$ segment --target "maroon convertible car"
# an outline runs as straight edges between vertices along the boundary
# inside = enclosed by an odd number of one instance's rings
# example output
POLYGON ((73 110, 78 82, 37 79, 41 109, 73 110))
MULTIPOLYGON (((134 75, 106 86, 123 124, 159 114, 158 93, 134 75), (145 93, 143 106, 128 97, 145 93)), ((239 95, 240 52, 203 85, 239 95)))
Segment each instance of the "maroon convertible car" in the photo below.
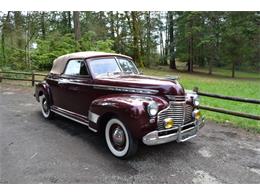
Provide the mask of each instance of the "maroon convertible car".
POLYGON ((173 141, 183 142, 196 136, 197 130, 203 126, 204 120, 198 108, 199 102, 197 93, 191 92, 186 92, 175 78, 160 78, 141 75, 135 65, 131 57, 119 54, 98 52, 78 52, 59 57, 54 61, 52 69, 44 81, 37 85, 35 91, 35 97, 40 104, 43 116, 47 119, 51 119, 55 113, 85 125, 91 130, 95 132, 103 132, 108 147, 112 154, 119 158, 125 158, 135 154, 140 140, 147 145, 152 145, 161 144, 173 141))

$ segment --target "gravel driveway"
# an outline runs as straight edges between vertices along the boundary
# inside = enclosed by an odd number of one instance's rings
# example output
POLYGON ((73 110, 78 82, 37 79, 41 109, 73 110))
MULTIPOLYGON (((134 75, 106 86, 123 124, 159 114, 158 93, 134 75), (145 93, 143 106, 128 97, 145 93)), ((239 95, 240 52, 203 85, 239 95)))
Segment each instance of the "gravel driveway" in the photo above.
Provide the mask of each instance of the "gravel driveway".
POLYGON ((84 126, 58 116, 54 120, 48 121, 41 116, 40 108, 33 96, 32 88, 19 87, 0 83, 0 183, 260 183, 260 135, 249 133, 244 130, 222 125, 207 121, 205 127, 199 132, 197 137, 187 142, 179 144, 175 143, 149 147, 141 144, 137 155, 129 160, 120 160, 113 157, 105 146, 104 138, 91 132, 84 126))

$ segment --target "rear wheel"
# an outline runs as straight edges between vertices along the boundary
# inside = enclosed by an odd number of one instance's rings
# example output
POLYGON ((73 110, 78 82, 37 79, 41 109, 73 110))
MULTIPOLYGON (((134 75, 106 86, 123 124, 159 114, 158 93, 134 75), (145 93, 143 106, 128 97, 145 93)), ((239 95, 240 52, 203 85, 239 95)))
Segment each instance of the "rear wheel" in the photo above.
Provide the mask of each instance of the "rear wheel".
POLYGON ((52 118, 54 114, 51 110, 46 97, 43 93, 42 97, 41 95, 40 98, 41 109, 43 117, 47 119, 51 119, 52 118))
POLYGON ((131 156, 135 154, 137 150, 138 145, 136 140, 132 137, 131 133, 119 119, 113 118, 107 122, 105 130, 105 137, 107 145, 109 149, 113 155, 119 158, 126 158, 131 156))

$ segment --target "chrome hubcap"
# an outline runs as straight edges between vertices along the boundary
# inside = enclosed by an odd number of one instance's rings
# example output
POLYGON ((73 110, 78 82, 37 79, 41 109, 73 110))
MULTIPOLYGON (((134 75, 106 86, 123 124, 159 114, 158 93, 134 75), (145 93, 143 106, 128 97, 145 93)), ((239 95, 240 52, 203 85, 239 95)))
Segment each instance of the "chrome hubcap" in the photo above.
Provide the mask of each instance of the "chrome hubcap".
POLYGON ((112 133, 112 140, 115 146, 120 147, 124 146, 124 145, 126 141, 125 135, 123 130, 119 127, 116 127, 112 133))

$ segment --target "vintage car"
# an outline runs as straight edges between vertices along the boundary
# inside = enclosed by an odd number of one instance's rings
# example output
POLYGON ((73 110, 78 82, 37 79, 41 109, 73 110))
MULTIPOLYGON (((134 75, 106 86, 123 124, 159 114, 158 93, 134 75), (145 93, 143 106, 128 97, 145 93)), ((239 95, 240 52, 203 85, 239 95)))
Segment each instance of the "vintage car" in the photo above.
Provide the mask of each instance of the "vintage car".
POLYGON ((192 92, 186 93, 184 89, 175 78, 160 78, 141 75, 132 59, 132 58, 121 54, 97 52, 79 52, 61 56, 54 60, 52 69, 44 81, 36 85, 35 96, 40 105, 43 117, 47 119, 52 118, 54 114, 57 114, 87 126, 91 131, 103 133, 108 147, 112 154, 119 158, 126 158, 136 153, 139 141, 147 145, 152 145, 161 144, 173 141, 183 142, 196 136, 198 129, 203 126, 204 120, 198 108, 199 102, 197 94, 192 92))

